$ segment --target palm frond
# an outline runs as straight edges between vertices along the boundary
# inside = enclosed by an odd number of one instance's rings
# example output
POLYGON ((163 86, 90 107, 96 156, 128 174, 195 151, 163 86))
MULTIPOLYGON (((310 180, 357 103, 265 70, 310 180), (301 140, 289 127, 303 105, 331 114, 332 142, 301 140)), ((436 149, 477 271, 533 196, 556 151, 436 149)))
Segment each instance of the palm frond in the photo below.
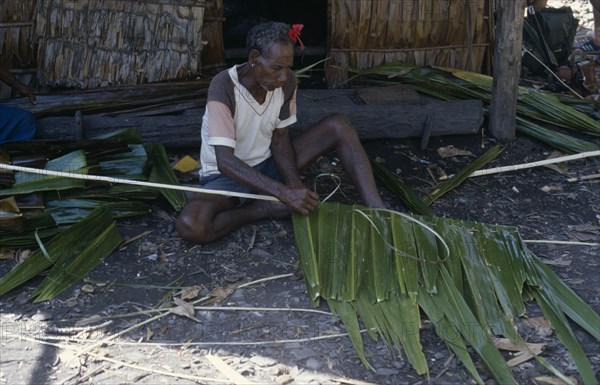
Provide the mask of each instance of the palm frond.
MULTIPOLYGON (((144 146, 152 164, 152 170, 149 177, 149 182, 163 183, 173 185, 179 185, 179 182, 177 178, 169 164, 166 152, 162 144, 154 142, 155 143, 146 143, 144 146)), ((182 190, 164 189, 159 189, 160 193, 165 197, 176 211, 180 211, 185 204, 186 200, 185 195, 182 190)))
POLYGON ((458 173, 436 187, 425 199, 425 204, 430 205, 449 191, 455 188, 461 184, 475 171, 483 167, 498 157, 504 149, 500 146, 497 145, 492 147, 462 170, 458 173))
MULTIPOLYGON (((89 245, 95 242, 99 236, 106 232, 106 229, 112 227, 114 223, 109 213, 106 209, 98 209, 91 212, 87 217, 63 231, 49 241, 45 246, 45 251, 39 250, 35 252, 23 262, 4 275, 0 279, 0 296, 38 275, 38 274, 54 265, 60 260, 64 263, 69 263, 83 251, 87 249, 89 245)), ((109 233, 110 239, 118 239, 113 233, 109 233)), ((109 252, 113 250, 116 246, 115 244, 109 252)), ((113 243, 107 243, 108 246, 113 243)))
MULTIPOLYGON (((518 123, 517 128, 518 132, 531 136, 538 140, 560 149, 575 153, 588 151, 600 148, 597 144, 573 138, 560 133, 556 128, 561 128, 596 136, 600 136, 600 123, 583 112, 590 112, 590 103, 583 101, 574 101, 563 96, 519 86, 517 108, 518 123), (542 123, 549 128, 541 127, 542 123)), ((358 69, 350 67, 342 67, 342 69, 368 79, 374 79, 378 82, 398 82, 409 84, 419 92, 444 100, 471 99, 483 100, 485 113, 489 112, 492 90, 492 77, 471 72, 450 68, 419 66, 397 63, 388 63, 383 65, 366 69, 358 69)))
MULTIPOLYGON (((524 347, 524 338, 514 330, 518 317, 526 316, 525 301, 535 299, 554 326, 558 322, 557 333, 572 354, 585 383, 595 383, 591 365, 565 319, 570 318, 599 339, 600 316, 564 285, 549 268, 527 249, 515 228, 428 216, 417 216, 339 204, 322 203, 317 210, 308 216, 294 215, 293 220, 300 260, 310 297, 315 302, 323 298, 344 323, 361 360, 369 367, 359 330, 361 320, 372 338, 380 336, 387 345, 404 352, 417 372, 425 375, 428 371, 418 336, 419 308, 429 317, 440 337, 463 363, 478 384, 483 382, 466 347, 470 345, 497 381, 503 384, 517 384, 511 372, 492 339, 497 336, 503 336, 524 347), (408 331, 407 325, 416 326, 408 331), (353 287, 352 291, 341 288, 353 287)), ((559 372, 540 357, 536 358, 554 373, 559 372)))

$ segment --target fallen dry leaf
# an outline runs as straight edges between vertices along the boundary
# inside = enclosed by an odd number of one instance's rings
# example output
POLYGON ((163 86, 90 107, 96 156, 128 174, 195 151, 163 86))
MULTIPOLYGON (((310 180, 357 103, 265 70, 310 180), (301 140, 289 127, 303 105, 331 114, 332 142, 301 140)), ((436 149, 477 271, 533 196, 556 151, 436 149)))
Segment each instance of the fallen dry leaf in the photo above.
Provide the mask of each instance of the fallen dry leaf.
MULTIPOLYGON (((555 377, 547 376, 537 376, 539 377, 535 377, 535 380, 553 385, 567 385, 566 383, 559 378, 555 377)), ((579 384, 578 383, 577 379, 572 377, 566 377, 575 385, 579 384)))
POLYGON ((195 316, 195 310, 193 304, 185 301, 175 296, 174 301, 177 306, 169 309, 171 313, 189 318, 196 322, 200 322, 195 316))
POLYGON ((148 327, 146 327, 146 341, 150 341, 152 338, 154 334, 154 332, 148 327))
POLYGON ((473 155, 470 151, 466 150, 457 149, 452 145, 444 147, 441 147, 436 150, 439 155, 443 158, 446 158, 460 156, 473 156, 473 155))
POLYGON ((180 297, 183 300, 188 300, 198 298, 199 294, 204 288, 203 286, 189 286, 191 287, 187 287, 183 288, 180 297))
POLYGON ((550 335, 553 333, 553 329, 551 325, 548 320, 543 317, 532 317, 534 318, 529 318, 522 321, 524 325, 535 329, 538 336, 545 337, 550 335))
MULTIPOLYGON (((568 167, 566 163, 560 163, 556 164, 552 164, 544 165, 544 167, 551 169, 563 175, 567 175, 568 169, 568 167)), ((547 159, 554 159, 564 156, 566 155, 558 151, 553 151, 548 157, 547 159)))
POLYGON ((571 256, 563 255, 561 257, 550 260, 548 260, 544 259, 544 263, 548 265, 559 266, 570 266, 572 261, 570 260, 572 259, 567 259, 571 256))
POLYGON ((15 251, 11 249, 0 248, 0 260, 6 260, 13 259, 15 256, 15 251))
POLYGON ((541 188, 542 191, 548 193, 546 192, 557 191, 562 191, 562 186, 550 185, 546 185, 541 188))
POLYGON ((15 255, 15 260, 17 264, 19 264, 25 261, 32 253, 32 251, 28 249, 24 249, 26 250, 18 250, 15 255))
POLYGON ((493 340, 496 347, 502 350, 514 351, 514 358, 510 359, 507 363, 508 366, 511 367, 519 365, 531 359, 537 355, 541 354, 544 344, 538 343, 527 343, 523 346, 515 343, 506 338, 497 338, 493 340))
POLYGON ((570 238, 580 242, 591 242, 596 240, 599 239, 598 235, 588 233, 584 232, 572 231, 569 231, 565 232, 569 237, 570 238))
POLYGON ((224 287, 218 287, 212 290, 209 294, 210 299, 206 300, 204 304, 213 304, 221 302, 231 295, 240 284, 241 283, 235 284, 229 284, 224 287))

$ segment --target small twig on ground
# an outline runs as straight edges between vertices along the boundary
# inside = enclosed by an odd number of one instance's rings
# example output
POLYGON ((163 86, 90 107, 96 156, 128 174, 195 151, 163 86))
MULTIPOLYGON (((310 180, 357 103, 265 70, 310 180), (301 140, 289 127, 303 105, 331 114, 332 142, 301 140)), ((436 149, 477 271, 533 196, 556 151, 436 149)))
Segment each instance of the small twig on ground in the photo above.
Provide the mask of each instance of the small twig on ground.
POLYGON ((291 277, 295 276, 294 275, 293 273, 287 273, 289 274, 284 274, 260 279, 242 284, 237 288, 243 288, 248 287, 253 285, 270 281, 280 279, 291 277))
POLYGON ((600 173, 596 174, 592 174, 584 176, 578 177, 568 178, 567 181, 570 182, 582 181, 600 178, 600 173))
POLYGON ((80 327, 73 326, 67 327, 48 326, 45 330, 46 333, 65 334, 72 334, 97 330, 105 327, 109 325, 114 321, 108 320, 100 324, 88 326, 80 327))
MULTIPOLYGON (((139 342, 113 341, 110 343, 117 346, 128 346, 132 345, 137 346, 158 346, 162 347, 201 346, 267 346, 287 344, 302 343, 347 337, 349 333, 338 333, 334 334, 295 339, 260 341, 237 341, 233 342, 229 341, 213 341, 191 342, 175 342, 171 343, 153 342, 139 342)), ((40 341, 49 340, 61 340, 61 337, 45 336, 39 338, 40 341)), ((79 339, 71 338, 67 341, 74 342, 80 341, 79 339)), ((362 334, 367 332, 367 328, 359 331, 362 334)), ((82 352, 77 354, 88 354, 88 352, 80 351, 82 352)), ((80 340, 84 342, 88 340, 80 340)))
MULTIPOLYGON (((155 309, 162 313, 136 324, 117 333, 109 336, 87 347, 83 351, 83 353, 87 353, 96 348, 108 343, 121 336, 142 326, 164 317, 170 314, 172 314, 169 307, 161 309, 155 309)), ((273 277, 269 277, 246 283, 237 287, 238 288, 247 287, 255 284, 269 281, 293 276, 293 274, 285 274, 276 276, 273 277)), ((195 305, 209 300, 214 298, 210 296, 206 296, 197 300, 191 303, 195 305)))
POLYGON ((119 249, 121 249, 123 248, 130 243, 131 243, 152 233, 153 231, 154 230, 149 230, 141 233, 127 240, 126 240, 119 245, 119 249))
POLYGON ((267 312, 271 311, 278 312, 296 312, 313 313, 325 315, 330 316, 334 316, 332 313, 320 310, 313 309, 295 308, 280 308, 258 307, 224 307, 202 306, 193 307, 197 310, 214 311, 236 311, 267 312))
POLYGON ((85 375, 78 379, 77 383, 81 383, 91 378, 91 377, 101 373, 105 370, 106 366, 107 365, 101 365, 101 366, 95 369, 90 372, 85 374, 85 375))

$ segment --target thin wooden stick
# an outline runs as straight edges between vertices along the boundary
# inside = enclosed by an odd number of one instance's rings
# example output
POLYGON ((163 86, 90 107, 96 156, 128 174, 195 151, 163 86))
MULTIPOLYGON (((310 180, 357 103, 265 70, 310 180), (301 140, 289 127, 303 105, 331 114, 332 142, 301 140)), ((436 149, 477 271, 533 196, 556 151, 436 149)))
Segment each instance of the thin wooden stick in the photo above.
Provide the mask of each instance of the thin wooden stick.
POLYGON ((203 193, 212 194, 235 197, 254 199, 273 201, 278 201, 278 199, 272 196, 235 192, 220 190, 214 190, 185 186, 172 185, 159 183, 132 180, 96 175, 91 175, 40 169, 28 167, 11 165, 0 163, 0 170, 18 171, 43 175, 49 176, 53 176, 96 181, 102 181, 110 183, 114 183, 152 187, 203 193))
POLYGON ((525 243, 549 244, 567 245, 586 246, 600 246, 600 243, 583 242, 569 241, 547 240, 524 240, 525 243))
POLYGON ((567 181, 570 182, 582 181, 600 178, 600 173, 596 174, 592 174, 579 177, 568 178, 567 181))
POLYGON ((589 157, 600 156, 600 149, 595 151, 591 151, 560 157, 538 161, 534 162, 500 167, 481 170, 476 171, 468 176, 471 177, 494 174, 508 171, 512 171, 536 167, 550 164, 554 164, 573 160, 586 158, 589 157))
POLYGON ((560 77, 556 75, 554 71, 549 68, 546 64, 539 59, 530 51, 525 47, 522 47, 523 52, 524 52, 528 54, 534 59, 540 63, 545 69, 565 87, 569 90, 580 99, 585 99, 575 91, 564 82, 560 77))

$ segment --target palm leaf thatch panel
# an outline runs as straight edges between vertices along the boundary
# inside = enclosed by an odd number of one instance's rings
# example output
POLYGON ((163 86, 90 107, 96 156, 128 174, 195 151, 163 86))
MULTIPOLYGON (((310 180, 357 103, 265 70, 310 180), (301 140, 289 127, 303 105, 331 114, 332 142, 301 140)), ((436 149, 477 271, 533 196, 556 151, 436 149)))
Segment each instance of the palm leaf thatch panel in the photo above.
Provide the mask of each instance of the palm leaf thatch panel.
MULTIPOLYGON (((33 38, 33 29, 34 1, 12 0, 0 0, 0 65, 6 65, 10 68, 18 69, 18 71, 13 73, 16 78, 26 84, 30 84, 33 78, 35 65, 34 51, 32 42, 33 38)), ((8 99, 11 95, 11 91, 9 87, 0 82, 0 99, 8 99)))
MULTIPOLYGON (((330 66, 349 66, 357 68, 370 68, 384 63, 397 62, 420 65, 436 65, 480 72, 490 45, 490 34, 489 1, 454 0, 330 0, 330 66)), ((329 86, 337 86, 347 79, 346 71, 330 68, 326 74, 329 86)))
POLYGON ((204 11, 207 4, 204 0, 158 0, 144 1, 112 0, 42 0, 37 2, 36 17, 36 34, 38 41, 38 81, 41 85, 88 88, 121 84, 136 84, 178 78, 198 73, 201 67, 202 36, 204 11))
POLYGON ((223 0, 213 0, 205 10, 203 32, 202 65, 202 69, 205 70, 213 68, 218 69, 225 65, 225 54, 223 37, 224 7, 223 0))

